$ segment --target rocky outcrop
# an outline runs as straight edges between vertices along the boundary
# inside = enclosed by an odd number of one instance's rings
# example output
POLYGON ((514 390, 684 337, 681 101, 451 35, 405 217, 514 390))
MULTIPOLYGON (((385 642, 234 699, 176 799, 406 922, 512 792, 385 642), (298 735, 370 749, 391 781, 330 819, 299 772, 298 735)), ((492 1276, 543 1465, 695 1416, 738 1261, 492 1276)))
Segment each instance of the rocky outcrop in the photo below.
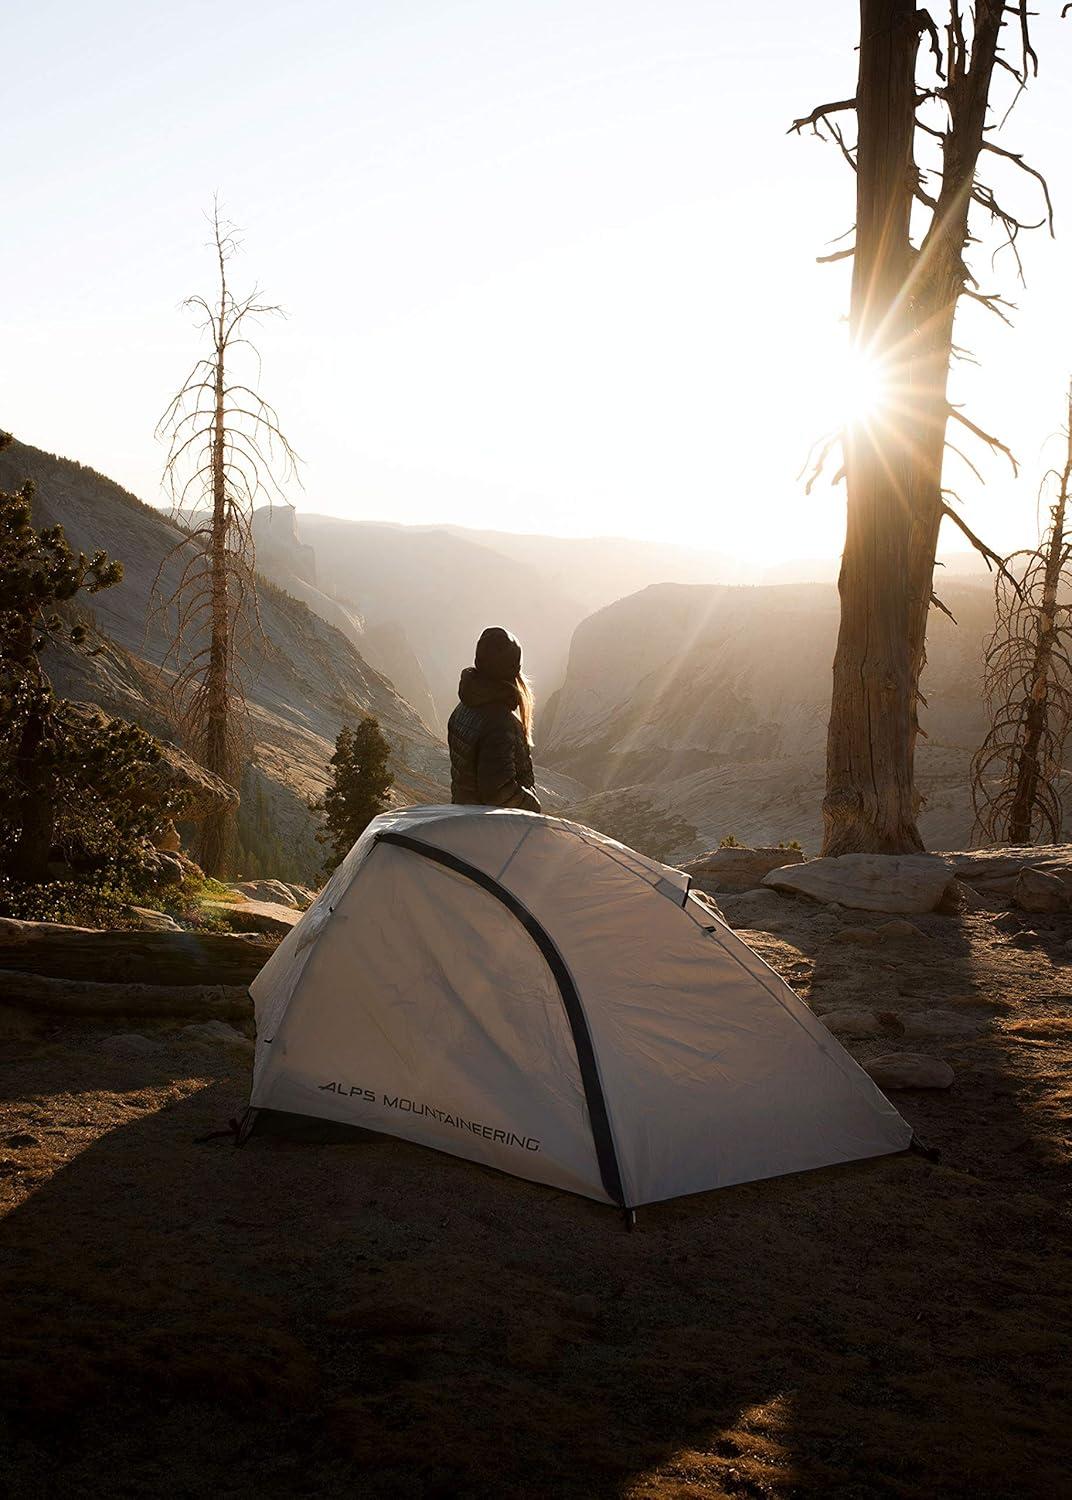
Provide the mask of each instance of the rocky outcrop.
POLYGON ((306 887, 285 882, 277 879, 266 878, 264 879, 235 883, 231 888, 236 895, 246 900, 276 903, 302 910, 306 909, 315 898, 315 892, 306 887))
POLYGON ((954 875, 946 861, 939 856, 848 854, 839 857, 818 859, 774 871, 764 878, 763 884, 773 889, 798 893, 823 902, 835 902, 847 908, 895 913, 920 913, 933 911, 940 906, 954 875))
POLYGON ((1012 846, 950 853, 943 855, 959 882, 981 896, 1031 912, 1064 912, 1072 909, 1072 844, 1042 846, 1012 846))
POLYGON ((779 848, 753 848, 739 847, 721 847, 685 864, 681 867, 699 889, 715 892, 738 892, 759 887, 767 874, 782 867, 802 863, 804 856, 799 849, 779 848))
MULTIPOLYGON (((602 791, 610 814, 615 795, 647 800, 661 815, 681 817, 696 827, 705 848, 730 835, 756 847, 795 839, 812 852, 820 846, 823 767, 838 606, 835 588, 824 584, 757 587, 659 585, 619 600, 583 621, 574 634, 565 681, 555 700, 553 718, 540 724, 540 757, 602 791)), ((931 706, 920 713, 929 736, 917 749, 918 781, 927 799, 920 823, 930 846, 954 847, 968 843, 972 821, 967 790, 967 765, 987 726, 978 689, 982 642, 992 623, 992 597, 985 584, 950 579, 942 587, 960 628, 937 613, 930 622, 923 689, 931 706)))

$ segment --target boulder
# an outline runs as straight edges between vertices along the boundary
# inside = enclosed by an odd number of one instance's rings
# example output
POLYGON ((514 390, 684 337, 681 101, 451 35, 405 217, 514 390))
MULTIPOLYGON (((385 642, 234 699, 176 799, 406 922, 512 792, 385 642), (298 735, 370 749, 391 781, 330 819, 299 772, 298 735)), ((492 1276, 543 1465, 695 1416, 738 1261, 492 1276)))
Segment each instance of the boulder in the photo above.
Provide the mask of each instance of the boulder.
POLYGON ((284 937, 301 918, 302 913, 293 906, 273 902, 244 901, 234 904, 219 902, 205 902, 202 907, 203 913, 219 918, 234 931, 264 934, 280 937, 284 937))
POLYGON ((702 890, 740 892, 759 887, 765 875, 779 867, 802 863, 804 855, 799 849, 761 847, 757 848, 727 847, 713 850, 682 866, 696 887, 702 890))
POLYGON ((933 911, 939 906, 954 876, 944 858, 928 855, 882 855, 855 853, 834 857, 820 858, 773 871, 764 877, 763 885, 776 890, 797 892, 823 902, 834 902, 857 909, 899 913, 919 913, 933 911))
POLYGON ((168 931, 177 932, 182 930, 179 924, 167 914, 156 910, 132 905, 125 909, 125 914, 135 922, 141 930, 152 931, 168 931))
POLYGON ((1049 845, 1045 846, 1011 846, 982 850, 956 851, 943 855, 959 880, 985 893, 1010 894, 1018 874, 1026 868, 1053 874, 1068 873, 1072 878, 1072 845, 1049 845))
POLYGON ((777 932, 796 923, 803 914, 793 911, 793 904, 786 901, 774 891, 758 888, 741 894, 724 896, 721 904, 727 923, 733 928, 777 932))
POLYGON ((924 1054, 906 1053, 891 1053, 877 1058, 865 1064, 865 1069, 879 1088, 886 1090, 903 1089, 945 1089, 950 1087, 955 1079, 953 1069, 945 1060, 924 1054))
POLYGON ((236 894, 249 901, 262 902, 287 906, 302 910, 306 909, 316 897, 307 888, 274 879, 266 878, 235 883, 231 888, 236 894))
POLYGON ((705 906, 717 917, 725 923, 727 919, 721 907, 714 897, 708 892, 701 889, 693 889, 691 892, 699 902, 705 906))
POLYGON ((1012 903, 1022 910, 1033 912, 1064 912, 1069 910, 1072 893, 1072 883, 1068 883, 1057 874, 1036 869, 1024 868, 1016 876, 1012 891, 1012 903))
POLYGON ((872 1011, 849 1007, 840 1007, 827 1012, 821 1017, 823 1024, 834 1036, 853 1037, 863 1037, 881 1035, 884 1029, 877 1015, 872 1011))

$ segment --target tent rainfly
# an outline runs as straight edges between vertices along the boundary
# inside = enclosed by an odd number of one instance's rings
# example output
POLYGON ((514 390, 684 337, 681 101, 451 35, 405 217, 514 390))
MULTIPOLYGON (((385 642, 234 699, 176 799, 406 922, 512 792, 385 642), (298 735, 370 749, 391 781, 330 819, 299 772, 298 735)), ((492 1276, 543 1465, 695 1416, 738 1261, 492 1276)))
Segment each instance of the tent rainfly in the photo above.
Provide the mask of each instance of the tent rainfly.
POLYGON ((253 983, 258 1036, 250 1107, 320 1117, 389 1134, 629 1210, 639 1205, 733 1184, 904 1150, 913 1132, 875 1085, 788 986, 689 889, 689 878, 585 827, 546 816, 505 809, 433 806, 386 814, 371 824, 253 983))

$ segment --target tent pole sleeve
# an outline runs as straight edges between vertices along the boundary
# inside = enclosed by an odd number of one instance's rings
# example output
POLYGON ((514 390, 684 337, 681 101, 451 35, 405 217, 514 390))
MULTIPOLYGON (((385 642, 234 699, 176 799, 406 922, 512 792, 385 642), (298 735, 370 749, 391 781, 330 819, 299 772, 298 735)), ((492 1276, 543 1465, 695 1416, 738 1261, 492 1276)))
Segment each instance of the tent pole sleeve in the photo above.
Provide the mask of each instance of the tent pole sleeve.
POLYGON ((625 1194, 591 1034, 579 993, 563 957, 548 932, 519 899, 492 877, 455 855, 396 831, 387 830, 377 835, 376 841, 406 849, 458 873, 484 889, 506 907, 527 931, 546 961, 558 988, 574 1042, 603 1187, 614 1203, 625 1208, 625 1194))

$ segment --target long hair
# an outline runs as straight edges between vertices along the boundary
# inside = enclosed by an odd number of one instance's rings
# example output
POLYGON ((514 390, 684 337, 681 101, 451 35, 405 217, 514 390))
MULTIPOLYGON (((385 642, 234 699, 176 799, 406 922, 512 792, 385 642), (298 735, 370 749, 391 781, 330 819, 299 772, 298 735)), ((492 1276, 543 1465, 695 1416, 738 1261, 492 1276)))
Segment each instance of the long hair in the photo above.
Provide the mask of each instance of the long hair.
POLYGON ((531 684, 525 675, 519 671, 515 679, 518 702, 517 712, 527 741, 531 747, 533 741, 532 729, 534 712, 534 696, 531 684))
POLYGON ((477 642, 474 658, 476 670, 497 681, 511 684, 515 691, 517 700, 516 709, 528 744, 532 746, 532 729, 534 709, 534 698, 531 685, 523 671, 523 655, 521 645, 514 633, 501 627, 487 627, 481 634, 477 642))

